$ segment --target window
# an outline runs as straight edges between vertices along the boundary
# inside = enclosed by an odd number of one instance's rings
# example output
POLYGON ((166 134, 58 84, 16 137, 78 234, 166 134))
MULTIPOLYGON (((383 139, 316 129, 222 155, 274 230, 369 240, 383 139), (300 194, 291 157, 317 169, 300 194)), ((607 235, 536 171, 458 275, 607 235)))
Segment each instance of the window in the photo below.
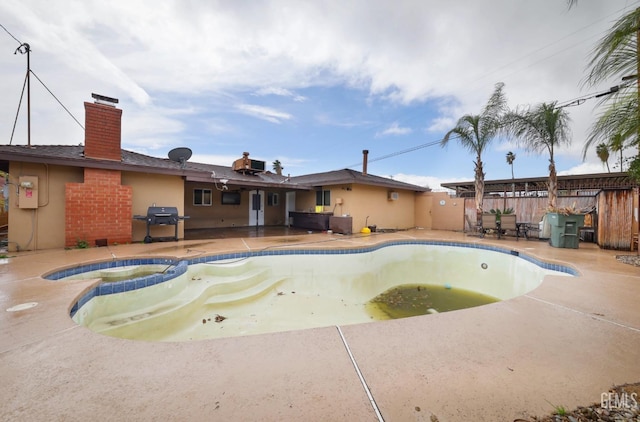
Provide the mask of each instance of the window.
POLYGON ((194 189, 193 194, 193 206, 212 206, 212 193, 211 189, 194 189))
POLYGON ((278 206, 279 204, 279 194, 277 193, 269 192, 267 195, 267 205, 270 206, 278 206))
POLYGON ((221 204, 224 205, 239 205, 241 202, 241 196, 240 192, 236 191, 232 191, 234 192, 222 192, 221 195, 221 204))
POLYGON ((319 206, 330 206, 331 204, 330 195, 330 191, 326 190, 317 190, 316 193, 316 205, 319 206))

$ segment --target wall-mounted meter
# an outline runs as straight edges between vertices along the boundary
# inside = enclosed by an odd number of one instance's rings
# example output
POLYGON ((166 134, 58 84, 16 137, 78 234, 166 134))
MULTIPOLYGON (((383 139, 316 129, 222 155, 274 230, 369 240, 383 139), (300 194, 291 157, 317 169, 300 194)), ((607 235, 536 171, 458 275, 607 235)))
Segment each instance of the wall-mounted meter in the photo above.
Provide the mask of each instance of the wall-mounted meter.
POLYGON ((38 207, 38 176, 19 176, 18 191, 18 207, 22 209, 34 209, 38 207))

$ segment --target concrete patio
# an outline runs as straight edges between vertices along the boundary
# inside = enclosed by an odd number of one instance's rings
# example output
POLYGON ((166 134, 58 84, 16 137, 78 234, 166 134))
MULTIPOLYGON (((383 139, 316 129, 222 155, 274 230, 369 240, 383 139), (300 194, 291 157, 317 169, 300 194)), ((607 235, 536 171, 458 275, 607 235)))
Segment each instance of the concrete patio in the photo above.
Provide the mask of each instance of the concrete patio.
POLYGON ((580 243, 580 249, 553 249, 545 242, 474 236, 444 231, 412 230, 403 232, 345 236, 322 233, 261 237, 242 237, 116 246, 97 248, 11 253, 11 258, 0 260, 0 421, 153 420, 225 421, 340 420, 432 421, 432 414, 440 421, 507 421, 551 413, 556 405, 571 408, 596 402, 614 385, 640 381, 640 268, 618 262, 614 256, 625 252, 601 250, 593 243, 580 243), (351 247, 398 239, 416 239, 491 243, 575 268, 582 274, 578 277, 547 277, 538 289, 514 299, 466 310, 390 321, 212 340, 176 343, 133 341, 101 336, 73 323, 68 313, 75 300, 92 284, 88 281, 59 283, 45 280, 40 276, 57 269, 94 261, 146 256, 188 257, 195 254, 259 249, 275 244, 296 247, 351 247), (15 312, 5 312, 12 306, 37 301, 36 307, 15 312))

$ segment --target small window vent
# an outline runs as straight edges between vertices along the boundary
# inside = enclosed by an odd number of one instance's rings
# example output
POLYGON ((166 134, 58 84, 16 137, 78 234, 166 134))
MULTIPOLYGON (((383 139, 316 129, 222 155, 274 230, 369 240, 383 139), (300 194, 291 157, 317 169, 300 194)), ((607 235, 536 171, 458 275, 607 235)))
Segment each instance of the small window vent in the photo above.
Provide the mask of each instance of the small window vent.
POLYGON ((394 201, 398 200, 399 196, 398 192, 395 192, 393 191, 388 193, 388 200, 393 201, 394 201))

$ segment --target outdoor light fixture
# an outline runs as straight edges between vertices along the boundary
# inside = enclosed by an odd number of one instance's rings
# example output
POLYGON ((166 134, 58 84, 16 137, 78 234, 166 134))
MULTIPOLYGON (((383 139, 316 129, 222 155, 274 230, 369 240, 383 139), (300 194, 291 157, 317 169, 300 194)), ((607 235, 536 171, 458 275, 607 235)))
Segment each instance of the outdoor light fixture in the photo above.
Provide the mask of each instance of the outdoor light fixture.
POLYGON ((214 181, 214 184, 217 190, 221 191, 225 191, 228 190, 227 182, 230 181, 227 179, 219 179, 219 181, 222 185, 223 186, 219 186, 217 181, 216 180, 216 175, 215 171, 211 171, 211 177, 214 181))

